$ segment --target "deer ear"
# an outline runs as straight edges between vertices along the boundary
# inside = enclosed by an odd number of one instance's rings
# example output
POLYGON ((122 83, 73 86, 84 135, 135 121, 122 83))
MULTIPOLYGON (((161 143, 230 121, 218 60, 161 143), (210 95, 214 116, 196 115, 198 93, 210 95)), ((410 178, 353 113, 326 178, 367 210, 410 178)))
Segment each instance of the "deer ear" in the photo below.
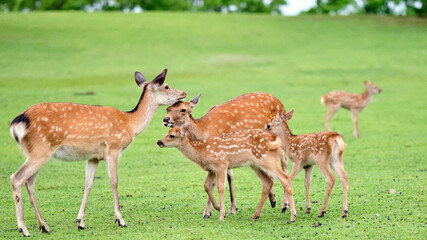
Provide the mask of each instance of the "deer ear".
POLYGON ((183 125, 182 125, 180 129, 180 134, 181 132, 182 137, 184 137, 188 131, 189 127, 189 125, 191 124, 187 123, 183 125))
POLYGON ((201 94, 199 94, 199 95, 192 99, 190 102, 193 108, 196 104, 197 105, 198 102, 201 96, 201 94))
POLYGON ((146 77, 145 79, 144 75, 139 72, 135 72, 135 81, 138 86, 142 89, 143 84, 146 82, 146 77))
POLYGON ((157 87, 162 85, 164 83, 167 72, 167 69, 165 69, 151 81, 151 85, 152 84, 157 87))
POLYGON ((288 121, 292 118, 294 111, 294 109, 291 110, 284 115, 284 119, 287 121, 288 121))
POLYGON ((364 83, 366 86, 368 83, 368 81, 365 80, 364 83))
POLYGON ((279 110, 277 113, 276 118, 277 121, 282 121, 284 118, 284 114, 283 110, 279 110))

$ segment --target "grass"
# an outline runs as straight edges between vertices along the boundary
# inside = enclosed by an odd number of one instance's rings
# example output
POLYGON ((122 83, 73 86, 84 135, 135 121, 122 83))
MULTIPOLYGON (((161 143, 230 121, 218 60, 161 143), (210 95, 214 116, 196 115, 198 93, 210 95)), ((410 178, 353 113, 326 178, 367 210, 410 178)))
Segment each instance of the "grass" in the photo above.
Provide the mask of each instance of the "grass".
MULTIPOLYGON (((323 130, 326 108, 319 103, 320 97, 331 90, 363 92, 363 80, 371 80, 383 90, 359 116, 360 139, 353 138, 350 112, 341 109, 331 121, 332 129, 341 133, 348 143, 344 157, 344 165, 349 177, 349 217, 341 220, 342 188, 338 177, 324 218, 317 218, 326 189, 326 181, 317 167, 313 173, 311 191, 312 209, 312 214, 304 214, 305 201, 304 174, 299 174, 293 182, 294 196, 298 214, 296 223, 288 224, 289 212, 281 215, 280 208, 271 209, 267 202, 257 222, 250 221, 261 195, 261 183, 249 168, 236 169, 234 173, 238 212, 221 223, 218 211, 208 220, 201 219, 207 197, 202 185, 207 174, 174 149, 159 149, 155 143, 168 131, 160 124, 166 108, 160 108, 149 126, 122 155, 119 164, 119 194, 124 218, 129 228, 120 229, 114 223, 113 205, 105 163, 99 165, 95 185, 89 198, 85 221, 87 229, 78 232, 75 222, 84 189, 85 162, 64 162, 53 159, 42 167, 36 182, 36 193, 42 213, 52 231, 49 236, 38 232, 36 217, 24 189, 23 194, 27 228, 35 239, 138 239, 155 238, 204 239, 221 238, 225 239, 284 238, 300 239, 351 238, 397 238, 426 239, 426 197, 423 191, 427 183, 426 139, 427 99, 426 95, 427 63, 427 23, 424 19, 396 17, 336 17, 314 16, 287 17, 237 14, 230 15, 182 13, 145 13, 141 14, 103 13, 92 14, 76 12, 64 13, 47 12, 24 14, 0 14, 0 203, 0 220, 3 224, 0 238, 17 238, 18 234, 9 177, 25 160, 7 129, 12 119, 25 109, 39 102, 62 101, 111 106, 124 110, 132 110, 141 93, 133 81, 133 71, 141 71, 150 80, 166 66, 169 70, 166 81, 173 87, 187 92, 190 99, 202 92, 202 97, 193 115, 201 117, 210 106, 222 103, 242 93, 264 91, 277 96, 288 110, 296 108, 289 127, 298 134, 323 130), (95 92, 95 95, 78 95, 83 92, 95 92)), ((282 199, 282 192, 277 181, 275 187, 277 199, 282 199)))

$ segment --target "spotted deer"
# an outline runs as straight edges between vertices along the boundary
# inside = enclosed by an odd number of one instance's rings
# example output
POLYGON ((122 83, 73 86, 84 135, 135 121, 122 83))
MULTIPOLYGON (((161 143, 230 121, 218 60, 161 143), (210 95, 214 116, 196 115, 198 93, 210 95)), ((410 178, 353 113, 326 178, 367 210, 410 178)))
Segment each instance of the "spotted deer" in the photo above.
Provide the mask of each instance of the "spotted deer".
POLYGON ((309 197, 309 190, 311 175, 314 165, 318 165, 321 171, 327 179, 327 189, 325 199, 319 215, 319 217, 323 217, 326 211, 328 201, 335 182, 335 178, 329 167, 330 165, 339 176, 343 186, 343 206, 342 217, 346 217, 348 211, 347 204, 348 178, 343 166, 343 162, 342 157, 345 146, 346 145, 342 136, 335 132, 318 132, 300 135, 293 135, 287 123, 292 117, 294 109, 285 114, 281 110, 275 118, 267 126, 267 131, 279 136, 282 140, 282 147, 292 162, 293 166, 289 176, 292 180, 303 167, 305 171, 306 206, 306 213, 310 213, 311 207, 309 197))
MULTIPOLYGON (((249 129, 264 129, 270 119, 276 116, 277 112, 281 110, 286 111, 281 102, 271 94, 260 92, 255 93, 250 93, 239 96, 225 103, 211 107, 206 115, 198 119, 194 118, 191 113, 200 99, 200 95, 196 97, 189 102, 178 102, 167 108, 167 113, 163 120, 164 126, 172 127, 179 126, 188 123, 189 134, 195 139, 204 139, 208 137, 214 137, 240 130, 249 129)), ((233 178, 233 173, 230 169, 227 173, 227 177, 229 184, 231 203, 229 214, 234 214, 236 211, 236 205, 234 193, 233 178)), ((209 198, 202 218, 209 218, 211 214, 211 203, 209 198)), ((269 196, 272 208, 276 202, 274 196, 273 189, 269 196)), ((281 159, 283 169, 287 174, 287 160, 281 159)), ((214 182, 212 187, 216 186, 214 182)))
POLYGON ((121 215, 117 189, 118 185, 117 168, 119 156, 148 125, 159 106, 168 105, 185 98, 186 93, 169 87, 165 82, 166 69, 150 82, 146 82, 145 76, 138 72, 135 73, 135 81, 142 90, 140 100, 133 110, 124 112, 111 107, 95 106, 71 103, 39 103, 26 110, 15 118, 10 125, 10 133, 19 145, 26 157, 26 161, 10 178, 13 190, 13 198, 15 203, 18 229, 25 237, 30 235, 24 223, 21 189, 25 183, 30 200, 35 210, 40 228, 43 232, 50 233, 49 229, 41 214, 35 198, 35 180, 40 167, 48 161, 52 156, 66 161, 87 160, 85 188, 82 203, 77 217, 78 229, 84 229, 84 214, 89 193, 93 185, 96 168, 101 160, 106 161, 113 196, 115 219, 119 226, 127 227, 121 215))
POLYGON ((260 215, 262 209, 266 199, 273 185, 273 178, 277 178, 281 183, 290 202, 291 216, 290 222, 295 221, 296 215, 290 177, 278 166, 278 159, 283 152, 280 147, 281 143, 280 138, 270 133, 257 129, 242 130, 217 137, 210 137, 203 140, 194 140, 188 132, 188 124, 181 127, 174 127, 160 140, 156 143, 161 147, 175 147, 179 149, 183 155, 200 166, 204 170, 209 172, 205 182, 204 187, 215 209, 220 211, 220 220, 225 219, 224 192, 227 170, 238 167, 250 166, 261 180, 263 188, 261 198, 258 206, 251 220, 256 220, 260 215), (219 206, 213 197, 213 183, 216 178, 220 201, 219 206))
POLYGON ((352 114, 352 118, 354 127, 353 132, 354 137, 359 138, 358 121, 358 112, 362 111, 372 100, 372 95, 381 92, 381 89, 374 84, 368 81, 364 81, 365 86, 365 90, 363 94, 349 93, 341 91, 334 91, 322 96, 321 101, 322 104, 325 104, 328 109, 328 111, 325 117, 325 124, 327 131, 331 131, 329 124, 329 121, 339 108, 344 108, 350 110, 352 114))

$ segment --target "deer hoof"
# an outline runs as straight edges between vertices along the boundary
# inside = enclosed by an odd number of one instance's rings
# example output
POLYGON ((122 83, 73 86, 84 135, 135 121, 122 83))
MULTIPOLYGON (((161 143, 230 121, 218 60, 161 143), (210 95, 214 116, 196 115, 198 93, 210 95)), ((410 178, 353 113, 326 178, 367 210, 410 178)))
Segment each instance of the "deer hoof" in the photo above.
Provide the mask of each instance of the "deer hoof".
POLYGON ((321 211, 321 213, 317 216, 319 217, 323 217, 326 212, 327 211, 321 211))
POLYGON ((25 228, 26 229, 20 228, 19 229, 19 233, 22 233, 24 237, 30 237, 30 235, 27 229, 25 228))
POLYGON ((203 219, 207 219, 210 218, 210 215, 204 214, 203 217, 203 219))
POLYGON ((311 208, 306 208, 306 209, 305 213, 308 214, 311 212, 311 208))
POLYGON ((117 219, 116 218, 115 223, 118 223, 118 226, 124 228, 122 227, 127 227, 127 225, 126 224, 122 224, 120 220, 121 219, 117 219))
POLYGON ((274 209, 276 205, 276 201, 270 201, 272 209, 273 207, 274 209))
POLYGON ((343 218, 347 217, 348 210, 344 210, 342 214, 341 218, 343 218))
POLYGON ((294 220, 290 221, 287 221, 288 224, 290 224, 296 221, 294 220))
POLYGON ((41 230, 43 234, 44 233, 50 234, 50 231, 48 227, 44 225, 42 226, 41 227, 40 225, 39 230, 41 230))

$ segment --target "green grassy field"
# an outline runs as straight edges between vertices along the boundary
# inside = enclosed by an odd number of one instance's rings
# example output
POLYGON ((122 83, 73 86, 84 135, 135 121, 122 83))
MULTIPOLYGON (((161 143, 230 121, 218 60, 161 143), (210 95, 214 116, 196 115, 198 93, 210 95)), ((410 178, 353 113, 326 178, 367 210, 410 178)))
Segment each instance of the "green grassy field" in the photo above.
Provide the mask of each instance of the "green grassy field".
MULTIPOLYGON (((317 218, 325 195, 326 181, 317 166, 313 172, 311 191, 312 209, 312 214, 304 214, 305 202, 304 174, 300 173, 294 180, 293 187, 298 216, 295 223, 287 224, 289 212, 282 214, 279 207, 272 209, 267 202, 257 222, 250 221, 261 195, 261 183, 249 168, 236 169, 234 173, 238 212, 221 223, 218 211, 209 219, 203 221, 202 216, 207 197, 202 185, 207 174, 174 149, 159 149, 155 143, 168 131, 160 124, 166 108, 160 108, 149 126, 122 155, 119 164, 119 193, 123 215, 128 227, 123 229, 114 224, 113 203, 105 163, 101 163, 97 171, 95 185, 89 198, 85 219, 86 230, 79 232, 75 223, 84 189, 85 162, 64 162, 53 159, 42 167, 36 182, 36 195, 43 215, 52 232, 49 236, 39 232, 34 212, 24 189, 24 210, 27 228, 35 239, 145 239, 149 238, 192 239, 229 239, 282 238, 303 239, 384 238, 423 239, 427 237, 426 177, 427 109, 427 20, 415 18, 389 17, 335 17, 315 16, 285 17, 262 15, 233 15, 178 13, 144 13, 139 15, 116 13, 49 13, 0 14, 0 220, 2 224, 0 238, 19 238, 9 177, 25 160, 9 132, 9 124, 15 116, 36 103, 61 101, 113 106, 121 110, 131 110, 139 99, 140 91, 133 79, 134 71, 140 71, 150 80, 165 68, 169 69, 166 81, 174 88, 187 91, 189 100, 201 92, 202 96, 193 115, 201 117, 210 106, 222 103, 240 94, 258 91, 269 92, 280 99, 287 110, 296 109, 290 125, 293 132, 299 134, 323 130, 326 107, 320 104, 320 97, 331 90, 363 92, 363 80, 371 80, 383 90, 359 116, 360 140, 352 136, 351 113, 341 109, 331 121, 332 129, 341 133, 348 142, 343 163, 349 177, 349 217, 341 219, 342 187, 338 177, 324 218, 317 218), (94 92, 94 95, 79 95, 85 92, 94 92)), ((282 189, 276 181, 276 198, 282 199, 282 189)), ((226 193, 226 210, 230 204, 226 193)))

